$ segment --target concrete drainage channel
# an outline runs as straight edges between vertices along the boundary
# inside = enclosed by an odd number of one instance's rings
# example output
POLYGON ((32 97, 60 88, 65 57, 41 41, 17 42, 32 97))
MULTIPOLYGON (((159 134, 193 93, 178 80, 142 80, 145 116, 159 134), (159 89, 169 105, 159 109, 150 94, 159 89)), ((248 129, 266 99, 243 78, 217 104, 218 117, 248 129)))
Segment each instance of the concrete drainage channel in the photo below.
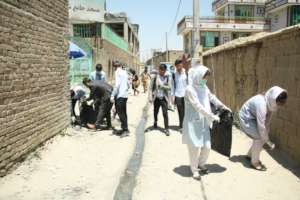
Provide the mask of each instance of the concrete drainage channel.
POLYGON ((121 177, 120 182, 114 195, 114 200, 131 200, 132 198, 133 190, 136 184, 136 177, 140 168, 142 160, 145 142, 145 137, 144 132, 148 117, 149 103, 147 103, 144 108, 143 111, 142 118, 140 121, 136 130, 136 144, 133 155, 132 155, 130 160, 125 171, 124 175, 121 177))

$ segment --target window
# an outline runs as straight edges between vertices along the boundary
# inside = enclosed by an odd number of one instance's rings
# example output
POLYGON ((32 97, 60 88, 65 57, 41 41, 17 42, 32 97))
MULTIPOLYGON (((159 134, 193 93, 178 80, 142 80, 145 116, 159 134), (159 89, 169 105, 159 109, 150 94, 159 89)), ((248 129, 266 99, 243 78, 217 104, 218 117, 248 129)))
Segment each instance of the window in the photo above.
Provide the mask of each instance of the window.
POLYGON ((274 18, 274 23, 278 23, 279 16, 277 15, 275 15, 274 18))
POLYGON ((214 47, 219 45, 219 33, 217 32, 201 32, 201 45, 204 47, 209 48, 214 47))
POLYGON ((257 10, 257 15, 263 16, 265 12, 264 7, 258 7, 257 10))
POLYGON ((73 27, 73 33, 75 37, 81 37, 85 38, 96 37, 101 37, 101 24, 99 23, 94 23, 92 24, 74 24, 73 27))
POLYGON ((254 9, 253 6, 252 6, 236 5, 235 8, 235 16, 238 17, 254 17, 254 11, 253 13, 254 9))
POLYGON ((292 6, 290 9, 290 23, 288 24, 292 25, 295 25, 299 23, 300 23, 300 6, 296 5, 298 6, 292 6))

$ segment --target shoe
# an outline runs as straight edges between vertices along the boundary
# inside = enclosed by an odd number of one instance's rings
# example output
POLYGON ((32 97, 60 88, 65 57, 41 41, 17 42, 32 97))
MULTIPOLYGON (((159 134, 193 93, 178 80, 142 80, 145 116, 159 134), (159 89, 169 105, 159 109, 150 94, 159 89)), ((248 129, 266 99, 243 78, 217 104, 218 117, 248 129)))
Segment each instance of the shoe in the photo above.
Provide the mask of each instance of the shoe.
POLYGON ((153 126, 154 129, 157 129, 158 127, 156 121, 153 126))
POLYGON ((165 129, 164 132, 166 136, 170 136, 170 133, 168 129, 165 129))
POLYGON ((252 168, 259 171, 267 171, 267 169, 265 165, 263 165, 260 161, 257 166, 256 166, 252 164, 250 165, 251 167, 252 168))
POLYGON ((121 136, 123 134, 123 130, 114 130, 113 134, 118 135, 116 136, 121 136))
POLYGON ((182 134, 182 129, 181 127, 178 131, 182 134))
POLYGON ((114 130, 114 127, 112 126, 106 126, 108 127, 104 127, 103 130, 114 130))
POLYGON ((124 131, 123 130, 120 136, 121 138, 128 137, 130 132, 127 130, 124 131))
POLYGON ((209 169, 204 166, 198 166, 198 170, 199 169, 201 173, 205 174, 209 174, 210 170, 209 172, 209 169))
POLYGON ((192 178, 198 181, 202 180, 201 179, 201 174, 200 176, 199 172, 194 172, 192 177, 194 177, 192 178))

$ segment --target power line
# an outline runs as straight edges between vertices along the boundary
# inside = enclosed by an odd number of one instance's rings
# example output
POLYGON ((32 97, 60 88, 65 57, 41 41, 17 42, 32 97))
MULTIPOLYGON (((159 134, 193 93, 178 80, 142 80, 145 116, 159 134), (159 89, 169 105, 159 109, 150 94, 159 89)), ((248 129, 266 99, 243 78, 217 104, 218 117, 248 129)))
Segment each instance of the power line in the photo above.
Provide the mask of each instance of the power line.
POLYGON ((171 27, 170 28, 169 33, 173 30, 174 26, 176 23, 177 18, 179 13, 182 2, 182 0, 179 0, 179 1, 176 13, 174 20, 171 27))

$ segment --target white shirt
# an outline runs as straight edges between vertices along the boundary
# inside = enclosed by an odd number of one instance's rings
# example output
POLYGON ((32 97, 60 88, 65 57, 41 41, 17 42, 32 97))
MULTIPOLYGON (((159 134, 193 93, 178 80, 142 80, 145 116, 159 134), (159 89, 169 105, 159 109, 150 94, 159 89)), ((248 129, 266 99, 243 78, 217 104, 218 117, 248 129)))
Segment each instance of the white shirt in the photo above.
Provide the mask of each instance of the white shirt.
POLYGON ((128 78, 128 76, 127 72, 119 67, 115 72, 115 86, 112 93, 111 97, 122 98, 128 98, 128 91, 130 86, 128 78))
POLYGON ((90 78, 92 81, 97 80, 107 81, 106 80, 106 73, 103 71, 100 72, 100 73, 96 71, 95 71, 90 74, 90 78))
POLYGON ((176 79, 174 81, 172 75, 172 88, 171 95, 173 96, 180 97, 184 97, 186 88, 188 84, 187 83, 187 76, 184 70, 185 69, 183 69, 180 74, 176 69, 175 78, 176 79), (173 82, 175 81, 175 83, 173 82))

